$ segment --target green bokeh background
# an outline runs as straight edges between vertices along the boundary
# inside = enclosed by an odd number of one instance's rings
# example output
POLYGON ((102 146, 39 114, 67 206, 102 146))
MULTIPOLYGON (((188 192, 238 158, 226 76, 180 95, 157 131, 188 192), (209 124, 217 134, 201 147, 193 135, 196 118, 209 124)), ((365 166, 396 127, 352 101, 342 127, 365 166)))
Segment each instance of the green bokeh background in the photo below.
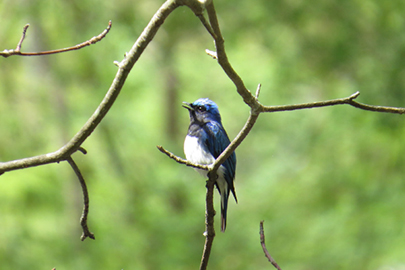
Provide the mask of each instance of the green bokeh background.
MULTIPOLYGON (((89 154, 77 153, 73 156, 87 181, 90 197, 89 226, 97 240, 79 241, 82 197, 78 180, 66 162, 6 173, 0 176, 0 269, 163 269, 198 269, 203 246, 205 181, 191 169, 175 163, 157 150, 155 145, 160 145, 181 156, 183 140, 188 127, 188 115, 180 103, 207 96, 219 105, 224 124, 231 138, 235 137, 248 117, 248 109, 216 62, 204 53, 205 49, 214 49, 212 40, 189 9, 182 6, 171 15, 133 69, 116 103, 101 124, 83 145, 89 154)), ((259 241, 259 221, 265 220, 266 241, 271 254, 284 269, 405 269, 405 130, 403 116, 364 111, 344 105, 332 107, 262 115, 249 136, 237 150, 236 188, 239 204, 230 201, 227 232, 221 233, 216 219, 216 233, 209 269, 273 269, 262 253, 259 241)), ((230 61, 252 91, 262 83, 260 101, 267 105, 293 104, 344 97, 360 91, 358 101, 370 104, 405 107, 405 2, 401 0, 312 1, 290 0, 236 0, 215 2, 230 61)), ((163 1, 111 1, 77 0, 70 1, 4 0, 0 2, 0 50, 15 48, 25 24, 31 23, 22 51, 36 51, 66 47, 82 42, 101 32, 111 19, 114 25, 104 41, 78 51, 43 57, 14 57, 0 59, 0 162, 56 151, 75 134, 94 111, 104 96, 116 73, 113 61, 120 61, 163 1)), ((215 204, 218 209, 219 200, 216 194, 215 204)))

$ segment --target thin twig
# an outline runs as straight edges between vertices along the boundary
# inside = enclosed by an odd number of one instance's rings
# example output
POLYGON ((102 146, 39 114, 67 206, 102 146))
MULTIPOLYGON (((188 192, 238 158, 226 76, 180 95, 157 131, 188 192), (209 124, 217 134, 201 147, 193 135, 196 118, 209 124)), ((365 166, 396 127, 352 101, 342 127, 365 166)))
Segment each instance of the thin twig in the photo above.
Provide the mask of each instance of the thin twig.
POLYGON ((29 24, 26 24, 23 29, 22 37, 21 38, 17 45, 17 46, 15 50, 15 51, 20 52, 22 44, 25 38, 27 30, 29 26, 29 24))
POLYGON ((83 194, 84 201, 84 205, 82 215, 80 219, 80 223, 82 227, 83 231, 82 235, 81 236, 81 241, 83 241, 88 237, 92 239, 96 239, 95 238, 94 234, 89 231, 87 223, 87 219, 89 211, 89 199, 87 187, 86 183, 82 174, 80 170, 72 158, 73 157, 69 157, 67 160, 70 165, 74 171, 80 182, 83 194))
POLYGON ((217 37, 213 29, 202 13, 195 13, 195 14, 200 20, 203 25, 212 37, 214 40, 218 38, 217 37))
POLYGON ((351 105, 351 106, 365 110, 381 112, 389 113, 404 114, 405 112, 405 108, 401 108, 382 106, 377 106, 369 105, 357 102, 355 100, 360 94, 360 92, 356 92, 349 97, 330 100, 307 103, 289 105, 271 106, 261 106, 261 112, 270 112, 289 111, 301 109, 307 109, 346 104, 351 105))
POLYGON ((257 100, 259 97, 261 88, 261 84, 259 83, 257 87, 255 96, 257 100))
POLYGON ((175 155, 167 150, 163 147, 159 145, 157 147, 161 152, 165 154, 170 158, 181 164, 183 164, 187 166, 204 170, 207 170, 207 172, 210 168, 210 166, 206 165, 195 164, 187 160, 181 158, 175 155))
POLYGON ((29 25, 28 23, 24 28, 23 33, 23 34, 15 50, 5 50, 2 52, 0 52, 0 55, 6 58, 7 57, 14 55, 27 56, 38 56, 54 54, 66 52, 76 50, 78 50, 82 48, 96 43, 104 38, 110 30, 112 25, 112 24, 111 20, 110 20, 106 29, 101 33, 98 36, 94 36, 94 37, 84 42, 71 47, 60 49, 46 51, 36 52, 21 52, 20 50, 23 42, 25 38, 26 32, 29 25))
POLYGON ((352 100, 358 97, 360 93, 358 92, 355 93, 348 97, 330 100, 322 101, 307 103, 289 105, 271 106, 262 106, 261 112, 269 112, 288 111, 302 109, 308 109, 322 107, 337 105, 343 104, 347 104, 352 100))
POLYGON ((354 101, 355 100, 349 100, 347 104, 360 109, 371 111, 388 113, 403 114, 405 113, 405 108, 392 107, 386 106, 382 106, 370 105, 354 101))
POLYGON ((83 153, 85 156, 87 154, 87 150, 82 147, 79 147, 78 150, 79 151, 83 153))
POLYGON ((265 238, 263 226, 264 221, 261 221, 260 224, 260 242, 263 250, 266 257, 272 264, 276 269, 281 270, 280 266, 279 266, 269 253, 266 247, 265 242, 265 238))
POLYGON ((216 60, 217 58, 218 60, 217 53, 216 52, 206 49, 205 51, 207 55, 211 56, 212 58, 216 60))

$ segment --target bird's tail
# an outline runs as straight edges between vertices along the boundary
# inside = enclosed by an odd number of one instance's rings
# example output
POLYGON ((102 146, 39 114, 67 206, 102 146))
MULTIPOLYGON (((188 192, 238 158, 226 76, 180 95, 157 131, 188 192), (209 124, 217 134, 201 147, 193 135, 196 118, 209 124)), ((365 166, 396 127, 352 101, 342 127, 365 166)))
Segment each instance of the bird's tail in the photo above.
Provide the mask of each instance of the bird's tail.
POLYGON ((225 232, 226 227, 227 215, 227 211, 229 194, 229 190, 226 189, 221 192, 221 232, 225 232))
POLYGON ((216 182, 216 185, 221 197, 221 232, 225 232, 227 220, 227 215, 228 201, 230 194, 231 191, 237 203, 237 200, 234 188, 230 188, 227 182, 223 177, 219 177, 216 182))

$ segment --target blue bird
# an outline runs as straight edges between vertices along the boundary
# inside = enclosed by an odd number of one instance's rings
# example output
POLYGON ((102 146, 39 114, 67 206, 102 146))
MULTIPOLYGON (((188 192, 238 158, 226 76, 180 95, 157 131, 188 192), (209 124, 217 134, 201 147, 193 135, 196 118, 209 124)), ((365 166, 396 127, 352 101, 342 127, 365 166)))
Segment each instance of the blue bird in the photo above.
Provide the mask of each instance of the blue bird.
MULTIPOLYGON (((221 122, 221 117, 217 105, 212 101, 207 98, 201 98, 192 103, 183 102, 183 107, 188 109, 190 117, 190 123, 184 145, 184 152, 187 159, 195 164, 206 165, 212 164, 215 160, 226 148, 230 143, 229 138, 221 122)), ((236 156, 234 151, 230 156, 219 168, 217 172, 218 176, 215 184, 221 196, 221 231, 224 232, 226 227, 227 210, 229 194, 231 190, 236 202, 237 201, 234 184, 236 161, 236 156)), ((207 176, 207 171, 197 169, 198 172, 205 177, 207 176)))

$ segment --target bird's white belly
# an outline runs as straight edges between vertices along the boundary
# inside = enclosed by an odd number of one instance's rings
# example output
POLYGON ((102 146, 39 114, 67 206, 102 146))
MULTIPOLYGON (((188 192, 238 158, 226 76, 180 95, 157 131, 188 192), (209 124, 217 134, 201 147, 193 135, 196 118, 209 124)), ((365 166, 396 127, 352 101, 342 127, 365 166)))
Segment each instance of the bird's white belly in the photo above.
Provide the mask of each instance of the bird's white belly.
POLYGON ((198 142, 198 137, 186 136, 184 144, 184 152, 187 160, 197 164, 206 165, 212 164, 215 160, 213 156, 208 151, 204 150, 198 142))
MULTIPOLYGON (((184 144, 184 152, 187 160, 193 163, 203 165, 208 165, 212 164, 215 160, 215 158, 208 151, 204 150, 198 142, 198 138, 196 137, 190 136, 186 136, 184 144)), ((222 176, 223 178, 224 170, 225 168, 221 165, 218 170, 217 173, 221 179, 222 176)), ((202 176, 207 177, 207 171, 200 169, 196 169, 202 176)))

